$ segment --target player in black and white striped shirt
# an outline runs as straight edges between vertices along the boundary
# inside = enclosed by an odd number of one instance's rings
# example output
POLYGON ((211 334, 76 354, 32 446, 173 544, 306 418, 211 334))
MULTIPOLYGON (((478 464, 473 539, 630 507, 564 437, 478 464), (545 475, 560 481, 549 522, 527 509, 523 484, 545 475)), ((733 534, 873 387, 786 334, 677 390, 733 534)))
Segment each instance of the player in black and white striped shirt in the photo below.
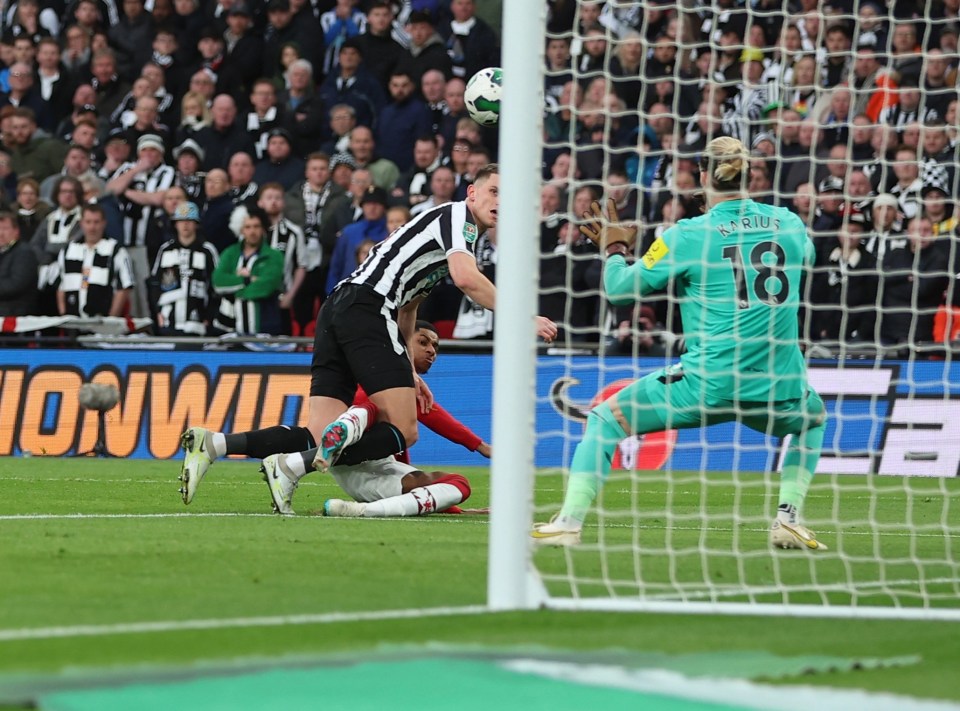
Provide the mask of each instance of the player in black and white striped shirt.
MULTIPOLYGON (((405 345, 414 335, 418 305, 447 273, 462 292, 484 308, 495 309, 496 288, 478 269, 473 246, 479 234, 496 225, 499 202, 499 178, 497 165, 490 165, 478 172, 465 201, 448 203, 426 211, 375 246, 363 264, 336 287, 318 314, 313 356, 308 428, 275 428, 233 435, 214 434, 194 427, 184 433, 184 447, 187 451, 182 473, 188 490, 195 487, 214 458, 235 453, 263 456, 267 453, 290 452, 294 454, 267 456, 262 468, 278 513, 292 514, 291 499, 300 478, 317 467, 325 469, 335 460, 344 465, 388 457, 409 447, 417 440, 417 400, 429 412, 433 395, 414 371, 405 345), (359 383, 370 398, 372 406, 351 407, 359 383), (310 442, 312 448, 301 452, 303 442, 310 442)), ((536 332, 549 343, 557 334, 555 323, 538 316, 536 332)))

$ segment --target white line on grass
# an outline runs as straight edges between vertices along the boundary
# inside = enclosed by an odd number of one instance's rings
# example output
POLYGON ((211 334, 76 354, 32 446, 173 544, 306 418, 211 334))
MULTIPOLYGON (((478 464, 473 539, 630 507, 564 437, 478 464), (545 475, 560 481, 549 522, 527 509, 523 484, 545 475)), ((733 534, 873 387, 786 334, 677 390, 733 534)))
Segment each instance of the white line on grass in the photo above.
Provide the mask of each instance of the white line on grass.
POLYGON ((671 593, 658 593, 647 596, 651 600, 687 600, 708 599, 791 593, 796 592, 813 592, 824 593, 828 592, 851 593, 851 586, 856 593, 866 590, 882 590, 906 587, 915 587, 921 582, 925 585, 956 584, 956 579, 948 577, 941 578, 907 579, 880 581, 853 582, 852 586, 841 583, 828 583, 817 585, 746 586, 742 588, 687 589, 675 590, 671 593))
POLYGON ((490 611, 485 605, 398 610, 329 613, 277 616, 248 617, 215 619, 196 619, 92 625, 82 625, 40 628, 0 629, 0 642, 60 638, 120 635, 127 634, 160 633, 177 631, 259 627, 273 627, 403 619, 481 614, 490 611))

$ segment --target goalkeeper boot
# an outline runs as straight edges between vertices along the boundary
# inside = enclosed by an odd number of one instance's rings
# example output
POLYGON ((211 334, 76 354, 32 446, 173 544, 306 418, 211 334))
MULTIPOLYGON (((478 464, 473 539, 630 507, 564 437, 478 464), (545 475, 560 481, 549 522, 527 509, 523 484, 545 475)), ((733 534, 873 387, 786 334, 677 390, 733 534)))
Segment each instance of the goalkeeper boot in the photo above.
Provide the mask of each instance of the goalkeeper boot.
POLYGON ((264 459, 260 468, 263 478, 267 483, 273 503, 273 512, 284 515, 295 515, 292 506, 292 498, 298 483, 292 476, 288 475, 287 470, 281 455, 273 454, 264 459))
POLYGON ((581 541, 581 525, 561 522, 559 515, 555 515, 548 523, 536 523, 531 534, 536 546, 555 546, 570 547, 579 545, 581 541))
POLYGON ((789 524, 775 518, 770 529, 770 542, 773 547, 785 549, 828 550, 827 546, 817 540, 815 534, 805 527, 798 524, 789 524))
POLYGON ((363 517, 366 504, 358 502, 338 499, 329 499, 324 502, 323 515, 333 517, 363 517))
POLYGON ((366 428, 367 422, 367 411, 361 408, 350 408, 337 419, 325 428, 320 440, 320 445, 314 460, 314 466, 318 471, 325 472, 334 464, 342 451, 359 440, 366 428))
POLYGON ((182 483, 180 490, 184 504, 190 504, 200 483, 213 461, 211 440, 213 432, 199 427, 190 427, 181 436, 181 445, 185 453, 179 479, 182 483))

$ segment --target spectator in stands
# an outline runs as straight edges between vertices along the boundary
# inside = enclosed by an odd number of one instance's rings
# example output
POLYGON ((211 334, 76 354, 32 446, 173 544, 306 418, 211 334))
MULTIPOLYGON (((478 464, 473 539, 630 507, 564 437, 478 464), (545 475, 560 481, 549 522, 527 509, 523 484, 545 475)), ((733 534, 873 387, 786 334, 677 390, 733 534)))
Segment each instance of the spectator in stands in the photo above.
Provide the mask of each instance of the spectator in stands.
MULTIPOLYGON (((147 133, 137 141, 137 162, 128 162, 121 166, 107 184, 107 190, 114 195, 124 216, 123 227, 123 245, 129 248, 142 248, 146 246, 147 226, 154 212, 162 209, 163 192, 174 184, 175 168, 164 163, 165 147, 161 137, 147 133)), ((136 267, 138 258, 131 252, 136 267)), ((147 273, 145 268, 140 273, 147 273)))
POLYGON ((476 0, 452 0, 450 4, 451 19, 440 24, 438 30, 445 43, 447 55, 450 59, 452 75, 467 80, 480 70, 487 67, 499 65, 499 42, 495 31, 483 20, 476 16, 476 0))
POLYGON ((190 78, 189 87, 190 92, 198 94, 203 97, 205 103, 208 108, 212 107, 212 103, 217 93, 216 88, 215 74, 211 71, 206 69, 201 69, 193 73, 190 78))
POLYGON ((444 90, 443 102, 446 107, 445 113, 443 113, 439 126, 439 132, 443 147, 448 156, 456 136, 456 127, 460 120, 469 117, 464 100, 465 82, 457 76, 447 81, 444 90))
POLYGON ((395 187, 391 192, 391 196, 395 201, 402 200, 412 207, 426 200, 430 194, 430 176, 434 170, 442 164, 442 156, 435 136, 431 134, 425 134, 418 137, 414 145, 413 156, 413 165, 400 176, 395 187))
POLYGON ((52 37, 48 37, 41 40, 38 45, 36 61, 36 70, 40 96, 49 109, 51 123, 55 124, 59 117, 66 115, 72 110, 71 102, 76 84, 75 79, 62 67, 60 62, 61 54, 58 42, 52 37))
POLYGON ((920 166, 916 149, 904 146, 896 150, 893 171, 896 177, 896 182, 888 191, 897 198, 899 205, 899 211, 908 222, 919 213, 920 197, 922 182, 920 174, 920 166))
POLYGON ((841 208, 843 204, 844 184, 841 178, 830 175, 822 180, 818 186, 816 201, 816 210, 812 228, 815 247, 819 237, 835 233, 842 221, 841 208))
POLYGON ((862 213, 854 212, 843 223, 835 238, 825 240, 817 252, 807 298, 812 302, 807 310, 807 323, 810 337, 815 340, 848 341, 858 338, 870 338, 871 334, 864 332, 864 325, 869 324, 868 313, 876 307, 877 290, 876 259, 860 244, 864 233, 865 220, 862 213))
POLYGON ((254 179, 255 165, 251 154, 244 152, 236 152, 230 159, 227 170, 230 186, 229 194, 235 205, 251 202, 255 200, 259 187, 254 179))
POLYGON ((176 132, 178 143, 183 143, 187 138, 191 138, 193 134, 212 123, 212 115, 206 99, 201 93, 189 91, 182 96, 180 112, 181 120, 176 132))
POLYGON ((904 245, 889 249, 883 257, 880 270, 879 296, 881 308, 876 311, 880 341, 885 345, 929 343, 933 341, 933 325, 935 313, 943 301, 943 296, 950 279, 947 251, 937 248, 930 220, 919 215, 908 222, 908 242, 904 245))
POLYGON ((562 98, 564 87, 567 83, 573 81, 571 69, 570 39, 566 37, 547 37, 545 57, 546 58, 544 97, 549 111, 556 112, 563 103, 562 98))
POLYGON ((0 107, 8 105, 32 110, 40 128, 47 132, 51 132, 55 129, 58 118, 52 111, 48 102, 43 99, 40 89, 35 86, 33 68, 29 63, 17 61, 10 66, 9 77, 9 90, 0 94, 0 107))
POLYGON ((922 208, 922 216, 930 220, 934 237, 943 235, 952 236, 958 224, 954 202, 949 199, 948 184, 942 180, 925 183, 921 190, 922 208))
POLYGON ((164 243, 160 248, 152 267, 150 283, 150 303, 155 307, 154 318, 158 335, 181 336, 204 336, 217 311, 217 301, 212 279, 220 257, 214 246, 203 239, 198 230, 200 215, 199 209, 195 203, 184 201, 177 206, 171 218, 176 230, 176 237, 164 243))
POLYGON ((56 139, 46 137, 38 129, 33 111, 25 107, 13 109, 11 114, 9 135, 10 145, 11 167, 19 179, 31 177, 39 181, 61 170, 67 147, 64 143, 56 139))
POLYGON ((68 242, 79 235, 81 211, 80 207, 83 202, 83 190, 79 181, 71 177, 62 177, 57 180, 53 193, 55 208, 47 216, 33 234, 29 243, 37 258, 40 268, 38 284, 45 295, 40 313, 52 315, 57 314, 56 307, 55 290, 59 275, 56 264, 58 255, 68 242))
POLYGON ((386 190, 392 190, 399 177, 399 170, 393 162, 378 156, 375 152, 376 145, 371 131, 368 127, 360 125, 353 129, 350 136, 350 153, 353 157, 357 166, 369 170, 376 185, 386 190))
POLYGON ((58 314, 90 317, 97 316, 122 316, 126 314, 134 281, 133 268, 127 251, 117 240, 103 235, 107 224, 103 208, 96 204, 85 204, 82 209, 81 234, 61 251, 58 259, 61 278, 57 294, 58 314))
POLYGON ((871 223, 873 227, 865 242, 865 249, 873 255, 878 264, 882 264, 886 253, 890 249, 905 246, 906 242, 901 229, 901 215, 899 211, 899 204, 896 197, 888 193, 884 193, 877 196, 873 201, 871 207, 871 223))
POLYGON ((853 95, 853 101, 851 112, 853 116, 866 115, 872 123, 877 121, 883 108, 886 95, 885 90, 881 88, 882 68, 874 46, 861 44, 857 47, 853 67, 851 88, 853 95))
MULTIPOLYGON (((168 89, 172 100, 180 97, 187 87, 188 77, 188 70, 180 58, 181 54, 175 32, 159 23, 152 44, 152 52, 149 64, 144 66, 154 65, 162 69, 164 78, 164 85, 168 89)), ((164 120, 171 120, 176 117, 167 116, 164 120)), ((166 112, 166 106, 162 111, 166 112)))
MULTIPOLYGON (((241 96, 241 80, 238 66, 228 61, 225 53, 226 47, 223 35, 215 28, 211 26, 204 29, 200 34, 196 44, 199 56, 199 62, 192 67, 191 75, 196 76, 197 72, 203 71, 215 83, 215 94, 228 94, 235 97, 241 96)), ((194 88, 191 81, 191 89, 194 88)))
POLYGON ((117 48, 117 74, 129 81, 137 76, 141 67, 150 59, 154 29, 151 16, 144 8, 143 0, 122 0, 122 11, 119 21, 108 30, 111 47, 117 48))
POLYGON ((329 116, 331 139, 323 144, 322 151, 328 155, 332 156, 338 153, 343 153, 349 150, 350 133, 357 124, 355 109, 348 104, 337 104, 330 109, 329 116))
POLYGON ((39 183, 31 178, 23 178, 18 181, 16 192, 16 201, 11 206, 11 210, 16 215, 21 234, 27 236, 32 236, 51 209, 50 205, 40 200, 40 192, 39 183))
POLYGON ((332 107, 337 104, 348 104, 355 110, 357 123, 362 126, 373 127, 386 101, 384 93, 378 81, 362 64, 363 57, 358 39, 349 39, 342 44, 339 51, 339 67, 329 74, 321 85, 318 93, 324 105, 332 107))
POLYGON ((249 138, 255 149, 254 158, 258 161, 266 156, 267 140, 273 129, 282 127, 284 123, 284 117, 280 108, 278 108, 276 90, 272 82, 268 79, 260 79, 255 81, 249 98, 251 109, 241 121, 246 127, 249 138))
POLYGON ((279 306, 281 311, 282 333, 292 335, 292 310, 298 293, 305 279, 308 260, 303 230, 284 216, 285 198, 283 186, 275 182, 269 182, 262 185, 257 204, 268 216, 270 223, 267 240, 270 247, 284 255, 284 275, 282 292, 279 296, 279 306))
POLYGON ((325 153, 313 153, 307 157, 303 180, 297 183, 286 193, 284 201, 284 216, 294 224, 303 226, 305 243, 304 263, 305 277, 294 301, 294 320, 303 334, 316 316, 317 302, 325 293, 326 280, 332 255, 337 239, 338 220, 337 215, 346 208, 350 200, 342 187, 331 180, 330 158, 325 153))
POLYGON ((262 35, 254 28, 255 22, 250 7, 243 0, 234 0, 226 14, 226 29, 223 34, 225 46, 225 61, 234 66, 240 83, 240 89, 245 93, 251 91, 260 73, 264 47, 262 35))
POLYGON ((387 192, 377 187, 369 187, 359 200, 363 218, 344 227, 337 240, 326 284, 326 291, 328 295, 339 282, 348 276, 356 267, 356 253, 362 242, 369 240, 378 243, 384 240, 388 234, 386 220, 387 192))
POLYGON ((116 172, 130 158, 131 148, 125 131, 118 128, 110 131, 103 147, 103 160, 96 166, 96 176, 102 180, 109 180, 116 172))
POLYGON ((375 0, 367 5, 366 29, 355 39, 367 68, 376 78, 383 89, 387 89, 390 77, 405 55, 405 49, 392 36, 392 24, 394 17, 393 3, 388 0, 375 0))
POLYGON ((118 77, 116 57, 110 49, 103 49, 95 52, 91 62, 91 83, 96 93, 96 105, 100 116, 110 116, 130 89, 130 85, 118 77))
POLYGON ((425 211, 451 201, 456 190, 456 176, 450 167, 442 165, 436 168, 430 176, 430 196, 424 201, 414 206, 411 210, 411 215, 415 217, 425 211))
POLYGON ((216 167, 226 168, 232 156, 239 151, 252 153, 254 149, 249 136, 242 126, 236 122, 237 110, 235 100, 229 95, 221 94, 214 99, 211 108, 212 124, 197 131, 193 137, 205 153, 204 169, 209 170, 216 167))
POLYGON ((912 23, 906 22, 896 23, 893 30, 891 46, 892 54, 891 68, 897 72, 901 79, 901 87, 906 78, 916 82, 922 72, 923 66, 923 56, 917 38, 916 28, 912 23))
POLYGON ((407 31, 410 36, 410 44, 405 55, 398 65, 419 84, 421 78, 426 71, 433 69, 441 71, 445 79, 452 77, 452 62, 447 52, 444 40, 435 28, 435 19, 429 12, 421 11, 410 12, 407 22, 407 31))
POLYGON ((921 84, 924 104, 935 111, 939 118, 945 117, 950 102, 957 99, 957 91, 954 83, 947 80, 950 63, 943 51, 938 48, 934 48, 926 50, 921 84))
POLYGON ((35 253, 26 242, 22 241, 17 219, 11 212, 0 212, 0 317, 34 315, 38 313, 38 294, 37 281, 38 265, 35 253))
POLYGON ((205 173, 200 171, 205 156, 202 148, 192 139, 188 138, 178 146, 174 148, 172 153, 174 158, 176 167, 175 184, 184 190, 186 198, 198 205, 203 205, 205 201, 204 190, 205 173))
POLYGON ((288 43, 295 43, 302 51, 302 58, 309 60, 312 67, 323 67, 324 49, 322 28, 309 7, 303 7, 295 14, 289 0, 271 0, 267 3, 266 12, 268 23, 264 36, 263 74, 273 76, 281 72, 280 58, 282 46, 288 43))
MULTIPOLYGON (((431 69, 424 72, 420 79, 420 91, 431 113, 431 132, 437 135, 450 110, 445 100, 446 88, 446 78, 440 70, 431 69)), ((477 125, 471 120, 472 125, 477 125)))
POLYGON ((414 145, 418 138, 430 133, 432 126, 432 115, 425 103, 415 96, 415 86, 410 76, 397 69, 390 78, 389 89, 392 101, 383 108, 378 122, 377 143, 381 156, 394 163, 401 172, 409 169, 414 161, 414 145))
POLYGON ((255 184, 260 185, 273 182, 281 184, 285 190, 290 189, 304 174, 305 162, 293 153, 292 139, 288 131, 283 128, 275 128, 269 132, 266 152, 264 158, 257 162, 253 178, 255 184))
POLYGON ((68 27, 63 33, 64 45, 61 60, 64 69, 72 80, 77 81, 84 80, 89 76, 91 59, 90 40, 90 35, 86 30, 76 25, 68 27))
POLYGON ((283 290, 284 262, 283 254, 267 246, 266 238, 270 225, 269 217, 256 205, 245 207, 246 214, 242 222, 241 239, 224 250, 213 276, 214 287, 220 298, 220 307, 214 325, 228 333, 245 334, 280 334, 282 326, 278 296, 283 290))
MULTIPOLYGON (((64 158, 63 167, 59 174, 50 175, 40 183, 40 199, 49 204, 56 203, 53 193, 56 185, 63 176, 78 178, 88 174, 93 175, 89 150, 79 145, 72 145, 68 150, 64 158)), ((89 127, 80 127, 85 130, 89 127)))
POLYGON ((335 0, 335 7, 319 16, 320 24, 323 34, 323 39, 326 50, 322 71, 325 75, 335 70, 338 62, 339 49, 346 40, 359 36, 365 28, 366 18, 363 12, 357 8, 355 0, 335 0))
POLYGON ((312 68, 307 60, 298 59, 291 63, 286 72, 287 88, 281 92, 278 98, 278 107, 285 118, 285 127, 291 132, 297 153, 302 153, 306 147, 316 145, 322 136, 324 124, 323 104, 319 96, 315 93, 312 68))
POLYGON ((205 238, 217 248, 218 253, 222 254, 224 250, 237 240, 237 236, 231 230, 229 226, 230 216, 235 206, 231 198, 229 179, 225 170, 216 168, 207 172, 204 182, 204 192, 207 200, 201 213, 201 231, 205 238))
POLYGON ((349 152, 338 152, 331 157, 330 164, 331 180, 345 191, 349 192, 351 186, 352 176, 357 167, 356 162, 353 157, 349 152))

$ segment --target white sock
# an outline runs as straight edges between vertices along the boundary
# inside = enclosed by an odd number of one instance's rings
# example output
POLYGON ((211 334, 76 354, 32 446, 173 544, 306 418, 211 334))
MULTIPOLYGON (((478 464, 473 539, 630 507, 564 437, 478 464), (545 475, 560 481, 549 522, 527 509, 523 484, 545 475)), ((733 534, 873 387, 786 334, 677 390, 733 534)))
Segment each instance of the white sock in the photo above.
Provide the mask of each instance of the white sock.
POLYGON ((348 422, 348 439, 344 447, 350 446, 356 443, 360 439, 367 428, 369 417, 369 413, 367 408, 351 406, 338 419, 343 420, 346 418, 348 422))
POLYGON ((297 482, 307 474, 304 461, 301 452, 296 452, 279 456, 278 462, 282 473, 292 480, 297 482))
POLYGON ((780 522, 792 526, 799 524, 799 513, 796 507, 789 505, 782 505, 778 509, 777 514, 777 518, 780 522))
POLYGON ((364 512, 364 517, 399 517, 425 515, 446 509, 463 501, 463 495, 460 489, 452 484, 442 483, 436 483, 428 486, 415 489, 408 493, 373 502, 367 503, 364 512))
POLYGON ((218 432, 211 433, 208 445, 208 452, 212 452, 214 456, 213 458, 218 458, 226 456, 226 442, 224 433, 218 432))

